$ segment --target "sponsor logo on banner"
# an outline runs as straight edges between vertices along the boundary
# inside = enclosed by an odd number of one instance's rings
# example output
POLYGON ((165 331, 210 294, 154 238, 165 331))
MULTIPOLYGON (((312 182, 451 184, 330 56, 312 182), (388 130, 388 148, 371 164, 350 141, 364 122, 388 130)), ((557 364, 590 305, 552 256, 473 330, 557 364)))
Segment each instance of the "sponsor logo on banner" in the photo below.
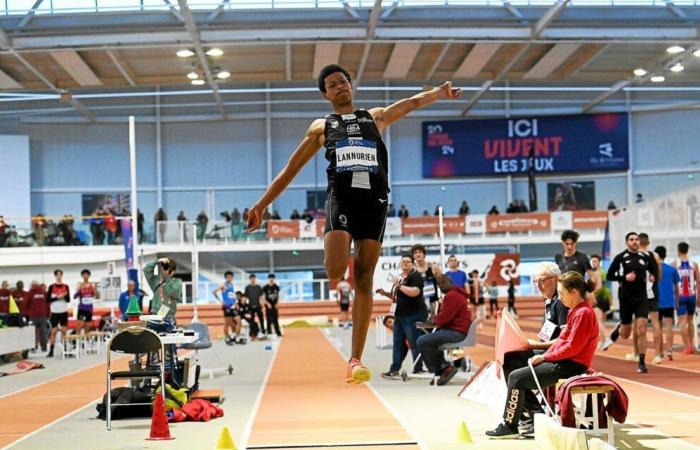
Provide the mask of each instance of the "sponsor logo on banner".
POLYGON ((267 233, 269 237, 276 238, 294 238, 299 237, 299 226, 296 220, 270 220, 267 224, 267 233))
POLYGON ((402 236, 402 222, 401 218, 395 217, 390 217, 386 219, 385 236, 402 236))
POLYGON ((429 217, 411 217, 403 219, 402 224, 403 235, 420 234, 437 234, 439 229, 438 222, 438 218, 433 216, 429 217))
POLYGON ((696 229, 700 229, 700 206, 693 206, 690 210, 690 220, 691 228, 696 229))
POLYGON ((606 227, 608 219, 608 211, 573 211, 573 229, 592 228, 604 229, 606 227))
POLYGON ((551 227, 552 230, 565 230, 573 228, 573 215, 571 211, 557 211, 550 213, 551 227))
POLYGON ((520 260, 520 254, 496 254, 491 265, 488 269, 488 274, 485 281, 488 286, 493 282, 495 282, 501 286, 507 286, 512 279, 515 285, 519 285, 520 281, 518 269, 520 260))
POLYGON ((315 220, 309 223, 304 220, 298 220, 298 230, 300 238, 316 238, 317 236, 316 222, 315 220))
POLYGON ((641 208, 637 210, 637 222, 639 227, 654 227, 654 213, 653 209, 649 208, 641 208))
POLYGON ((443 218, 444 232, 452 234, 460 234, 465 232, 465 221, 464 217, 456 216, 444 216, 443 218))
POLYGON ((487 231, 490 233, 515 232, 540 231, 549 231, 550 227, 550 218, 549 214, 544 213, 534 214, 513 214, 487 215, 487 231))
POLYGON ((480 234, 485 233, 487 229, 486 224, 486 215, 467 215, 465 225, 466 229, 466 233, 471 234, 480 234))

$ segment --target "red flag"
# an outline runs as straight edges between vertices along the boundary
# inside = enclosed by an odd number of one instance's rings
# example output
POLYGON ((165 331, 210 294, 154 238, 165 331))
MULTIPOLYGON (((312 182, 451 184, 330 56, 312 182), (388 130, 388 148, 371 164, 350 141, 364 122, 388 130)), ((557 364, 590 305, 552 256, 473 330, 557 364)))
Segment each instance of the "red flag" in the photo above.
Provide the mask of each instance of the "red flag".
POLYGON ((526 337, 518 325, 514 318, 505 307, 498 315, 497 324, 495 346, 495 358, 499 365, 498 374, 500 378, 500 369, 503 366, 505 353, 528 349, 529 345, 526 337))

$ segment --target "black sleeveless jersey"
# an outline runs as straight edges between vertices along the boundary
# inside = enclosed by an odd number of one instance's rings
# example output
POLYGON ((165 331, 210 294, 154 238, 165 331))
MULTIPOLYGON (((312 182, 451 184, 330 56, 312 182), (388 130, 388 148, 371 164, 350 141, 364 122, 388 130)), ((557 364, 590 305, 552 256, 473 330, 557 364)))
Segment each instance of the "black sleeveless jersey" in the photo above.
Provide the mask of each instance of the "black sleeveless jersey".
POLYGON ((365 193, 378 198, 385 198, 389 191, 388 180, 388 161, 387 150, 380 133, 370 113, 363 109, 358 109, 354 113, 346 114, 331 114, 326 116, 324 134, 326 152, 325 156, 329 163, 327 170, 328 184, 328 193, 332 191, 334 195, 343 195, 365 193))

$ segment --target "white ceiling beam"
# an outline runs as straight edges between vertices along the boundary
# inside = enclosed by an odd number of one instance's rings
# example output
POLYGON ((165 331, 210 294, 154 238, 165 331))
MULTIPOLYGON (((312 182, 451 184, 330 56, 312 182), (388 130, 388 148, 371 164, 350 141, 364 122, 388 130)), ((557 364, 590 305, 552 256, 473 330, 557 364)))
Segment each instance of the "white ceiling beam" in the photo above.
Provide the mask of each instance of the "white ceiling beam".
POLYGON ((357 87, 358 87, 364 73, 364 71, 368 62, 372 44, 372 41, 367 41, 363 49, 363 52, 357 72, 353 85, 353 89, 356 91, 357 87))
POLYGON ((315 78, 324 66, 331 64, 337 64, 339 60, 342 44, 335 42, 328 42, 326 43, 318 43, 315 47, 312 77, 315 78))
POLYGON ((99 78, 89 66, 85 62, 77 52, 72 50, 68 50, 64 51, 58 51, 50 52, 50 54, 55 61, 81 86, 100 86, 104 84, 102 82, 99 78))
POLYGON ((545 79, 557 69, 574 53, 581 47, 581 44, 564 43, 560 43, 551 48, 530 70, 523 75, 523 79, 545 79))
POLYGON ((0 89, 22 89, 23 86, 13 78, 1 69, 0 70, 0 89))
POLYGON ((221 1, 215 10, 212 11, 209 15, 206 20, 206 22, 210 23, 214 21, 221 13, 229 3, 229 0, 221 0, 221 1))
POLYGON ((530 48, 531 44, 528 43, 521 48, 498 73, 493 79, 485 81, 480 88, 468 101, 466 105, 462 108, 461 115, 465 116, 488 91, 493 84, 501 80, 530 48))
POLYGON ((479 74, 493 57, 502 45, 494 43, 478 43, 472 48, 453 75, 453 79, 466 78, 476 78, 479 74))
POLYGON ((395 44, 388 62, 383 75, 384 79, 402 79, 406 78, 411 67, 416 58, 421 46, 421 43, 399 43, 395 44))
POLYGON ((44 0, 36 0, 32 7, 30 9, 24 16, 16 26, 17 29, 21 29, 25 27, 29 23, 36 13, 36 12, 44 0))
POLYGON ((371 49, 372 41, 374 39, 376 32, 376 28, 382 9, 382 0, 375 0, 374 4, 370 13, 368 23, 366 29, 364 30, 365 44, 362 57, 355 77, 355 81, 353 84, 353 89, 355 93, 364 74, 364 73, 369 57, 371 49))
POLYGON ((106 49, 106 52, 115 66, 121 74, 132 87, 136 86, 135 79, 131 70, 128 66, 126 62, 122 59, 117 50, 106 49))
POLYGON ((678 17, 682 19, 687 20, 688 18, 685 12, 680 9, 672 0, 665 0, 665 3, 669 10, 678 17))
POLYGON ((451 47, 452 43, 448 41, 443 47, 441 51, 433 64, 426 77, 427 82, 432 79, 440 66, 451 47))
POLYGON ((205 53, 199 33, 196 26, 190 9, 186 0, 178 0, 180 11, 184 20, 185 27, 189 35, 196 53, 200 65, 204 71, 207 81, 211 89, 216 102, 217 108, 222 117, 226 120, 227 114, 222 101, 218 86, 213 76, 212 71, 205 53))
POLYGON ((541 17, 535 25, 533 26, 532 33, 533 38, 538 38, 541 34, 559 15, 567 5, 570 0, 557 0, 555 4, 548 9, 541 17))
POLYGON ((372 39, 375 37, 376 29, 377 24, 380 16, 382 0, 376 0, 371 11, 368 23, 366 35, 367 39, 372 39))
POLYGON ((339 0, 347 13, 352 17, 355 19, 360 19, 361 17, 357 10, 348 3, 347 0, 339 0))
POLYGON ((170 12, 181 22, 184 22, 185 20, 181 12, 177 10, 177 9, 174 5, 170 0, 163 0, 165 4, 169 7, 170 12))
POLYGON ((504 8, 513 16, 518 19, 522 19, 523 17, 520 11, 515 7, 508 1, 504 1, 503 4, 504 8))
POLYGON ((394 13, 399 5, 399 1, 394 1, 390 6, 383 11, 381 15, 381 19, 386 19, 394 13))
POLYGON ((569 76, 569 78, 573 78, 577 76, 596 60, 600 56, 606 51, 607 51, 611 44, 605 44, 595 53, 592 55, 572 73, 569 76))

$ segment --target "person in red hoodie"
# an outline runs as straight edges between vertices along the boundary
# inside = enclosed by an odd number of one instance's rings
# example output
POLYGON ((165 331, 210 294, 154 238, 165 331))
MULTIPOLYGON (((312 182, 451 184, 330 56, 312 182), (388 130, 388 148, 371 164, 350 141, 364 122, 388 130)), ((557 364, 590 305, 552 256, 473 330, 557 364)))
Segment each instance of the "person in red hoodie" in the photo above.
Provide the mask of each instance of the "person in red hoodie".
POLYGON ((9 288, 9 284, 7 281, 3 281, 0 290, 0 314, 6 315, 9 314, 9 301, 11 294, 9 288))
POLYGON ((458 369, 445 361, 443 353, 439 346, 448 343, 459 342, 465 339, 472 321, 467 294, 463 287, 454 286, 448 276, 439 273, 436 277, 439 288, 445 295, 438 313, 433 321, 437 328, 434 332, 419 337, 417 341, 418 348, 428 368, 438 379, 436 383, 440 386, 447 384, 457 373, 458 369))
POLYGON ((40 346, 42 350, 46 352, 49 333, 49 326, 48 319, 50 311, 46 290, 37 280, 32 280, 31 287, 26 296, 26 305, 25 310, 31 321, 35 327, 35 347, 40 346))
MULTIPOLYGON (((585 373, 591 365, 598 343, 598 324, 594 311, 586 299, 587 295, 595 290, 595 283, 590 280, 586 281, 578 272, 567 272, 560 277, 558 285, 559 297, 569 309, 566 327, 554 344, 543 354, 533 356, 530 360, 541 387, 543 388, 556 384, 559 379, 568 378, 585 373)), ((526 390, 538 389, 530 367, 525 367, 511 372, 508 378, 507 396, 504 414, 504 421, 495 429, 485 433, 492 439, 506 439, 519 437, 518 426, 523 410, 526 390)))

